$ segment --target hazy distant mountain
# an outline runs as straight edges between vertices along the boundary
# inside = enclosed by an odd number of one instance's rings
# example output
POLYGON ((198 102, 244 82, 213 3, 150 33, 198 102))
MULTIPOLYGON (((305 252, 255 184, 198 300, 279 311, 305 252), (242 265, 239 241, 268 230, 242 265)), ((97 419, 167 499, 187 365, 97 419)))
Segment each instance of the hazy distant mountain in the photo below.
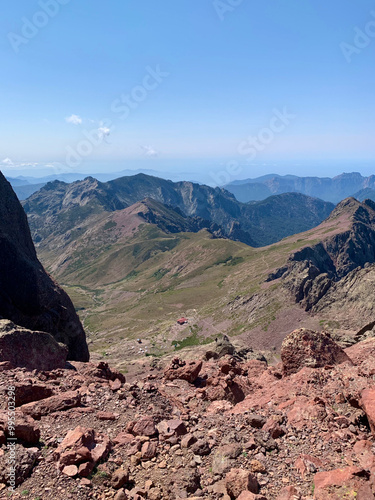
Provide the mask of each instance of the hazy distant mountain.
POLYGON ((363 189, 354 194, 353 197, 362 202, 363 201, 367 199, 371 199, 371 200, 375 201, 375 189, 368 188, 364 188, 366 189, 363 189))
POLYGON ((26 199, 45 185, 45 183, 42 183, 38 184, 29 184, 16 186, 14 185, 12 186, 14 191, 16 194, 19 200, 22 201, 26 199))
POLYGON ((261 200, 271 195, 289 192, 298 192, 306 195, 320 198, 333 203, 337 203, 349 196, 354 196, 356 192, 366 188, 375 189, 375 174, 365 178, 359 173, 354 172, 352 173, 344 173, 333 178, 305 177, 301 177, 290 175, 281 176, 276 174, 270 174, 258 178, 235 181, 225 186, 227 190, 234 194, 239 201, 244 202, 255 200, 261 200))
MULTIPOLYGON (((165 179, 169 179, 173 181, 179 181, 187 179, 193 182, 195 174, 191 172, 181 172, 177 171, 165 172, 148 169, 126 169, 116 172, 107 172, 91 174, 75 172, 65 173, 62 172, 41 177, 24 176, 12 177, 6 177, 11 184, 17 195, 20 200, 24 200, 43 186, 49 182, 57 180, 68 183, 83 180, 89 176, 91 176, 100 181, 105 182, 126 176, 130 176, 143 173, 144 174, 165 179)), ((210 179, 209 174, 206 175, 200 174, 201 179, 205 178, 210 179)), ((198 184, 202 181, 196 181, 198 184)))
POLYGON ((44 240, 54 234, 61 235, 89 219, 95 219, 104 213, 124 209, 146 198, 151 198, 158 202, 180 210, 187 217, 197 217, 212 222, 221 227, 223 235, 231 239, 243 242, 253 246, 261 246, 270 244, 292 234, 309 229, 317 225, 328 216, 334 207, 332 204, 296 193, 291 193, 273 197, 257 204, 246 204, 238 202, 232 194, 221 188, 214 188, 189 182, 175 182, 140 174, 135 176, 121 178, 104 183, 90 177, 70 184, 58 181, 49 183, 24 202, 24 208, 28 215, 35 242, 44 240))

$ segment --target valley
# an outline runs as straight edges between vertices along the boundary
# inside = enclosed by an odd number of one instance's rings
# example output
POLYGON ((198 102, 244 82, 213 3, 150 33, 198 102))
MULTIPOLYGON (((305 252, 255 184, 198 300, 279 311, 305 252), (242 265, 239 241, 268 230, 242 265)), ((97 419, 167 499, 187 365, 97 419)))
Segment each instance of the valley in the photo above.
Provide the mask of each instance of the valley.
MULTIPOLYGON (((286 334, 300 326, 352 336, 365 325, 353 310, 350 315, 344 315, 345 307, 322 301, 312 309, 303 307, 295 297, 293 287, 289 276, 269 278, 300 252, 344 237, 352 241, 351 231, 356 225, 357 213, 366 212, 364 218, 370 217, 369 226, 374 229, 373 207, 354 201, 339 205, 325 221, 313 228, 287 237, 270 245, 257 248, 228 238, 225 230, 215 222, 185 214, 178 206, 166 205, 149 197, 124 208, 115 201, 121 198, 127 203, 150 192, 160 180, 140 177, 142 187, 127 197, 109 194, 108 188, 91 179, 69 185, 54 182, 31 197, 25 204, 39 257, 47 269, 62 285, 71 297, 87 333, 91 353, 97 359, 107 360, 121 370, 132 371, 183 348, 203 350, 218 337, 228 335, 238 347, 250 347, 273 360, 286 334), (187 317, 186 325, 176 324, 179 317, 187 317)), ((257 205, 258 217, 268 220, 270 207, 284 217, 280 204, 285 194, 281 198, 273 197, 257 205), (260 209, 265 206, 265 216, 260 209)), ((375 260, 373 253, 361 261, 359 251, 340 275, 331 276, 333 283, 346 275, 356 267, 375 260)), ((185 201, 184 209, 189 213, 203 213, 203 208, 197 209, 185 201)), ((122 186, 137 183, 137 178, 119 180, 122 186)), ((303 263, 298 263, 298 279, 304 279, 303 263)), ((372 306, 369 302, 363 309, 364 314, 372 313, 372 306)), ((348 249, 343 245, 341 259, 348 259, 348 249)), ((177 203, 169 193, 167 201, 177 203)), ((328 271, 323 267, 316 275, 328 271)), ((334 294, 334 285, 329 292, 334 294)), ((289 210, 293 218, 292 205, 289 210)))

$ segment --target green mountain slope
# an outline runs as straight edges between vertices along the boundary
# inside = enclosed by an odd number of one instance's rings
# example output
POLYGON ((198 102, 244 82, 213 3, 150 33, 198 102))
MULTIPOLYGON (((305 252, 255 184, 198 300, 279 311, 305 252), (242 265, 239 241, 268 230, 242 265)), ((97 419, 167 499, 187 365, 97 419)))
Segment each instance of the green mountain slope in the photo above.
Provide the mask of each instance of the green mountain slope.
POLYGON ((189 229, 192 220, 177 214, 174 210, 151 200, 146 200, 123 210, 100 215, 95 224, 82 225, 81 230, 64 243, 64 235, 55 241, 56 247, 51 249, 39 245, 39 256, 48 269, 65 287, 73 299, 90 339, 90 349, 99 358, 109 358, 120 367, 136 357, 141 361, 147 352, 155 356, 169 353, 182 346, 204 344, 224 333, 236 338, 236 342, 248 347, 263 349, 277 349, 285 335, 295 328, 302 326, 319 329, 323 326, 353 333, 363 326, 364 310, 371 314, 366 304, 360 316, 352 314, 352 320, 345 315, 348 308, 342 304, 336 309, 330 300, 329 311, 322 307, 313 314, 296 299, 295 291, 289 280, 275 276, 277 269, 283 268, 293 254, 303 256, 323 242, 330 249, 335 241, 340 250, 340 261, 345 261, 345 251, 350 253, 351 241, 366 245, 366 241, 357 230, 359 214, 372 227, 372 207, 350 200, 340 205, 333 215, 316 228, 290 237, 265 248, 252 248, 243 243, 216 237, 208 230, 174 232, 178 224, 180 229, 189 229), (176 322, 180 316, 188 317, 188 324, 180 327, 176 322), (136 338, 142 338, 142 344, 137 343, 136 338), (267 280, 272 275, 272 281, 267 280))

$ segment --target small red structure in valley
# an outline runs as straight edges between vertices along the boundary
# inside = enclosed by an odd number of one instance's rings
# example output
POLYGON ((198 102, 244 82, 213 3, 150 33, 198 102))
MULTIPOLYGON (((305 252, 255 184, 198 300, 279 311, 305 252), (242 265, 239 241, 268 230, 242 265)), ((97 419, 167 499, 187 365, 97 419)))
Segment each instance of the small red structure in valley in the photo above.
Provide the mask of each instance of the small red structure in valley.
POLYGON ((183 317, 183 318, 178 319, 177 322, 179 325, 183 325, 187 323, 188 321, 187 319, 183 317))

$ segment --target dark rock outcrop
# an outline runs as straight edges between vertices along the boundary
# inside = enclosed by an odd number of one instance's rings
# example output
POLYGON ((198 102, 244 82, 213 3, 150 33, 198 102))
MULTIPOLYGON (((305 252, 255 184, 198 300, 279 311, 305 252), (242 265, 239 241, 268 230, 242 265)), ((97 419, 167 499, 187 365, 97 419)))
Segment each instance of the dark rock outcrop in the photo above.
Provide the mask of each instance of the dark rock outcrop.
POLYGON ((26 216, 17 198, 10 185, 0 171, 0 316, 26 328, 51 333, 57 341, 65 344, 68 348, 68 359, 88 362, 89 354, 84 331, 70 299, 66 293, 58 286, 46 272, 38 260, 32 240, 26 216))
POLYGON ((6 361, 10 362, 12 366, 26 368, 31 371, 35 369, 48 371, 65 367, 68 351, 68 347, 56 341, 51 334, 43 332, 29 330, 18 326, 7 320, 0 320, 0 361, 6 361))

